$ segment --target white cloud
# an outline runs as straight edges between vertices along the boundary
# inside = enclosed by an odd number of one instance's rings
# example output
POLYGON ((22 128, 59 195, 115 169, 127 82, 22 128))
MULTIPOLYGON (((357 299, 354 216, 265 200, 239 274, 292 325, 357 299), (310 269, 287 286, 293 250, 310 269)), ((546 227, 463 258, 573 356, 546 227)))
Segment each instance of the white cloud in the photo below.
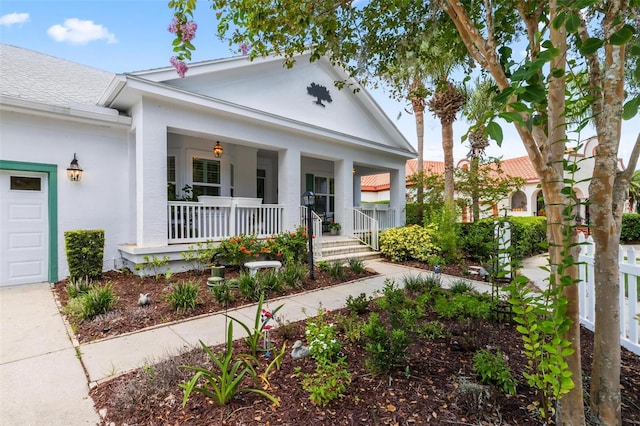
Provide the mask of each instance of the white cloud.
POLYGON ((82 20, 75 18, 65 19, 64 25, 57 24, 46 30, 50 37, 59 42, 67 42, 74 44, 83 45, 96 40, 106 40, 108 44, 117 43, 115 35, 109 32, 107 28, 101 25, 97 24, 90 20, 82 20))
POLYGON ((13 13, 7 14, 0 16, 0 25, 5 26, 10 26, 18 24, 22 24, 30 21, 30 17, 28 13, 13 13))

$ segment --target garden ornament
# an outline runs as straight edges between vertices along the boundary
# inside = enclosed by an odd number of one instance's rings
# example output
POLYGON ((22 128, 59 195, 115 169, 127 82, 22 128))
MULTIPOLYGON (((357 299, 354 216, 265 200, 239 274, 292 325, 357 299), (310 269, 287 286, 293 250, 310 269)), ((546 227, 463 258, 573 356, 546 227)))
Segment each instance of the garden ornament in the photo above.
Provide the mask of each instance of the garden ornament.
POLYGON ((138 305, 143 306, 149 305, 151 300, 150 295, 150 293, 145 293, 147 294, 140 294, 139 297, 138 301, 138 305))
POLYGON ((309 356, 309 350, 307 346, 303 346, 301 341, 299 340, 298 340, 294 343, 291 355, 293 359, 301 359, 306 357, 309 356))
POLYGON ((438 265, 435 265, 434 270, 434 272, 437 276, 438 275, 441 273, 441 267, 438 263, 438 265))

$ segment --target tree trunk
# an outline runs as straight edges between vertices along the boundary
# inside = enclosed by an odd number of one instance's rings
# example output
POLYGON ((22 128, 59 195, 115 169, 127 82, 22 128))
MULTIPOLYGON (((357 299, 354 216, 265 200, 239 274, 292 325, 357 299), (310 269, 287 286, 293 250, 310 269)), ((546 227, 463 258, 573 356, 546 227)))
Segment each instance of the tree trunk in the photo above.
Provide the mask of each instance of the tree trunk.
MULTIPOLYGON (((602 425, 621 425, 620 367, 621 361, 620 334, 619 257, 619 241, 624 200, 628 187, 628 171, 624 174, 617 171, 617 149, 620 138, 620 116, 622 112, 624 63, 625 51, 624 46, 607 45, 605 49, 604 75, 600 86, 602 90, 600 108, 594 110, 594 115, 599 114, 595 119, 598 136, 597 154, 595 160, 593 176, 589 187, 592 236, 598 251, 594 267, 596 315, 594 323, 594 348, 591 387, 591 409, 602 425)), ((593 82, 601 75, 599 69, 594 69, 590 76, 593 82)), ((635 164, 628 165, 635 168, 635 164)))
MULTIPOLYGON (((573 258, 569 266, 563 266, 562 276, 571 278, 571 283, 562 287, 562 294, 568 301, 566 316, 572 323, 563 337, 570 342, 574 352, 565 359, 572 376, 574 387, 567 394, 562 395, 557 405, 557 425, 585 425, 582 379, 578 280, 578 271, 576 265, 579 254, 579 247, 577 243, 577 231, 575 219, 572 215, 573 208, 568 213, 562 211, 573 202, 573 187, 569 188, 570 194, 562 194, 564 183, 564 164, 566 144, 565 98, 566 82, 564 75, 567 47, 566 43, 567 35, 564 25, 556 30, 551 26, 550 31, 550 38, 553 45, 559 49, 560 54, 553 59, 550 65, 552 69, 562 71, 561 77, 555 77, 552 72, 549 79, 548 99, 548 139, 546 144, 551 162, 550 166, 555 172, 553 177, 546 179, 547 185, 543 184, 543 194, 549 200, 545 209, 553 205, 551 218, 547 212, 548 224, 554 234, 549 242, 554 243, 556 247, 550 247, 552 265, 567 265, 564 259, 573 258)), ((551 0, 549 4, 549 13, 552 20, 557 14, 558 0, 551 0)))
POLYGON ((419 80, 414 79, 411 85, 411 96, 412 108, 414 113, 416 126, 417 144, 418 157, 417 162, 418 183, 417 188, 417 205, 416 218, 417 224, 423 225, 424 199, 424 104, 425 106, 424 99, 420 94, 422 85, 419 80))
POLYGON ((480 160, 478 156, 472 156, 470 164, 470 179, 471 187, 472 208, 473 222, 477 222, 480 218, 479 193, 478 177, 479 169, 479 162, 480 160))
POLYGON ((445 203, 453 203, 454 197, 454 172, 453 149, 453 121, 441 118, 442 138, 442 145, 444 153, 445 200, 445 203))

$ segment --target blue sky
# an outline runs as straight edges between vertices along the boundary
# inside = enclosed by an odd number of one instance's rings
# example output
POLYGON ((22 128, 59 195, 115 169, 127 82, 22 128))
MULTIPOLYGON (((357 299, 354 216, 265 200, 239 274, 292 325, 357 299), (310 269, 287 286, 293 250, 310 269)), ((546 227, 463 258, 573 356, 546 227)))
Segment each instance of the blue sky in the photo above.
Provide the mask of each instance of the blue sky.
MULTIPOLYGON (((0 41, 112 72, 119 73, 168 66, 172 51, 172 35, 166 30, 173 17, 166 0, 30 0, 10 1, 2 0, 0 4, 0 41)), ((211 9, 208 1, 200 0, 195 14, 198 30, 195 42, 197 50, 193 53, 193 61, 215 59, 234 55, 227 43, 217 38, 215 14, 211 9)), ((416 146, 415 125, 413 117, 405 112, 405 105, 388 99, 384 91, 377 91, 372 94, 409 141, 416 146)), ((439 122, 427 112, 425 116, 425 159, 442 161, 442 154, 439 122)), ((501 147, 493 146, 488 149, 488 154, 505 158, 527 155, 511 124, 504 124, 505 139, 501 147)), ((623 123, 623 134, 619 156, 627 160, 640 128, 640 118, 636 117, 633 121, 623 123)), ((456 161, 462 158, 469 150, 459 141, 468 126, 463 120, 459 120, 454 127, 455 146, 454 155, 456 161)))

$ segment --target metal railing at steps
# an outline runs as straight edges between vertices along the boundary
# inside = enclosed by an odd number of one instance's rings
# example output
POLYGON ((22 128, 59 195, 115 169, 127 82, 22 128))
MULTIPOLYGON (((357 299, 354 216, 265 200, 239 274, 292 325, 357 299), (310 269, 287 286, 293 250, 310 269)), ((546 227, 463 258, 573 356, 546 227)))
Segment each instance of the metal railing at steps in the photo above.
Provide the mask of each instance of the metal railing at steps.
POLYGON ((353 237, 359 240, 366 245, 377 251, 379 247, 378 241, 379 233, 378 221, 358 210, 353 208, 351 209, 347 209, 352 211, 353 225, 351 231, 353 237))
MULTIPOLYGON (((311 212, 312 216, 313 228, 313 250, 314 258, 322 258, 322 218, 319 216, 312 210, 311 212)), ((300 211, 299 209, 300 217, 300 225, 306 228, 307 227, 308 213, 308 207, 304 206, 300 206, 300 211)))

